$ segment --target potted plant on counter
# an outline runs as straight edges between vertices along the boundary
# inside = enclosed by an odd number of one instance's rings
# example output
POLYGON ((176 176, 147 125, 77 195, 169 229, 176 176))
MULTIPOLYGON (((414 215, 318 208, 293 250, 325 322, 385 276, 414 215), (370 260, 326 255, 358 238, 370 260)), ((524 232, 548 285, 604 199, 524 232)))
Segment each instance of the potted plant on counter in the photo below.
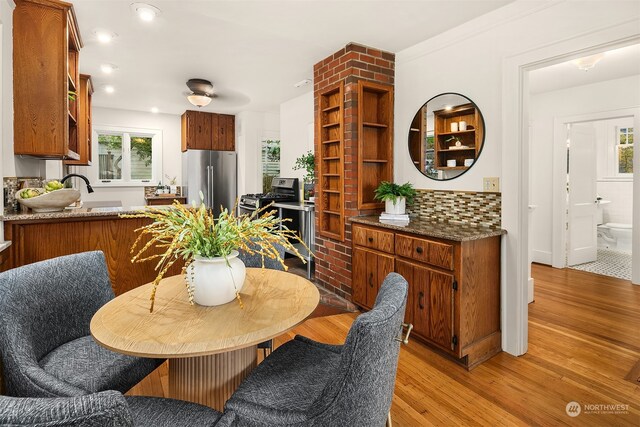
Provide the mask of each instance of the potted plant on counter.
POLYGON ((408 182, 401 185, 383 180, 375 190, 375 199, 385 202, 385 212, 389 214, 401 215, 406 213, 406 204, 412 204, 417 193, 412 184, 408 182))
POLYGON ((307 153, 297 158, 293 167, 293 170, 304 170, 305 174, 303 177, 304 186, 303 195, 304 199, 307 200, 314 196, 315 167, 315 156, 312 151, 308 151, 307 153))
POLYGON ((240 249, 251 255, 257 254, 280 262, 287 269, 276 245, 281 245, 304 261, 302 256, 291 242, 301 243, 308 250, 295 231, 288 229, 283 223, 290 220, 274 216, 276 210, 269 210, 268 206, 249 214, 237 216, 223 208, 218 217, 202 203, 199 207, 186 207, 175 201, 171 208, 148 208, 140 213, 120 215, 127 218, 150 218, 153 222, 136 230, 139 234, 131 249, 133 255, 132 262, 156 261, 155 269, 158 273, 153 283, 150 312, 152 312, 157 288, 161 280, 172 265, 181 260, 185 262, 186 285, 190 302, 208 306, 225 304, 237 298, 241 305, 240 292, 245 280, 245 265, 238 257, 240 249))

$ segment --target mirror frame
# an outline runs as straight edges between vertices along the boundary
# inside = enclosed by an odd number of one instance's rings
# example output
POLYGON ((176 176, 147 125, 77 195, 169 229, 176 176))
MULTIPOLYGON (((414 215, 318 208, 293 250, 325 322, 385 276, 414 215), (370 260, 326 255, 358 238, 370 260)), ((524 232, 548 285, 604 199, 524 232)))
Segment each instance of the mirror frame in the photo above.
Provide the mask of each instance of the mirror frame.
MULTIPOLYGON (((482 154, 486 140, 486 126, 483 113, 476 103, 472 99, 467 96, 457 92, 443 92, 432 97, 419 107, 418 111, 414 115, 409 125, 406 141, 407 141, 407 152, 411 161, 411 164, 424 176, 432 180, 440 182, 445 181, 449 181, 460 177, 469 171, 475 164, 482 154), (479 123, 482 127, 482 138, 480 144, 480 148, 475 156, 473 164, 459 174, 453 177, 440 179, 431 177, 422 170, 416 165, 412 156, 410 142, 410 138, 412 130, 411 124, 420 110, 426 106, 435 99, 444 95, 456 95, 466 99, 468 103, 473 105, 477 111, 479 118, 479 123)), ((425 143, 421 141, 421 147, 425 143)))

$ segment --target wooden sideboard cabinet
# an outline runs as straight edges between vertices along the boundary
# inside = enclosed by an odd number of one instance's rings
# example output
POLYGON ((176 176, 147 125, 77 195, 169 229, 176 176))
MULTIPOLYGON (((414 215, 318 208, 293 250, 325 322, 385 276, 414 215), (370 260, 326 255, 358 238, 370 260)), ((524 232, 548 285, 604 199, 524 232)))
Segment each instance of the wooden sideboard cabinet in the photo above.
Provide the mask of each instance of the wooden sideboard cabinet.
POLYGON ((402 275, 410 283, 405 320, 414 325, 413 336, 452 357, 469 370, 501 351, 500 312, 500 235, 460 240, 453 240, 429 237, 411 232, 353 223, 352 294, 353 302, 364 309, 372 309, 380 285, 388 273, 394 271, 402 275))

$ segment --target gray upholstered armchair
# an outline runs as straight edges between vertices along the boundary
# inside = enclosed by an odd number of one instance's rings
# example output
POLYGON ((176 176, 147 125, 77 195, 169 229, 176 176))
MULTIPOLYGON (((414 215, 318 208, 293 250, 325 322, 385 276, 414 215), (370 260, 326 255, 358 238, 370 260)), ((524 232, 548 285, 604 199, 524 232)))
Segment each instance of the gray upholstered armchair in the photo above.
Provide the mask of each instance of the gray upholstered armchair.
POLYGON ((238 426, 383 426, 387 418, 393 394, 398 360, 400 342, 396 338, 400 335, 406 304, 408 284, 402 276, 391 272, 385 279, 379 292, 374 309, 359 316, 354 322, 343 346, 322 344, 300 336, 278 348, 254 370, 225 405, 224 424, 238 426))
POLYGON ((168 427, 206 427, 215 425, 221 414, 214 410, 194 403, 171 399, 148 397, 125 397, 117 391, 106 391, 82 396, 52 398, 23 398, 0 396, 0 426, 63 426, 102 427, 106 426, 119 427, 139 426, 168 427))
POLYGON ((83 395, 105 390, 116 390, 125 392, 156 368, 163 360, 132 357, 110 351, 96 344, 89 332, 90 320, 99 308, 114 297, 103 252, 87 252, 53 259, 16 268, 0 274, 0 354, 7 394, 14 396, 33 397, 55 397, 83 395))
MULTIPOLYGON (((238 258, 242 260, 246 267, 258 268, 262 267, 263 260, 261 255, 257 254, 250 254, 240 249, 238 258)), ((278 270, 282 271, 284 268, 281 263, 276 260, 265 257, 264 260, 264 267, 269 269, 278 270)), ((281 258, 284 259, 285 253, 285 247, 279 244, 274 245, 277 249, 281 258)))

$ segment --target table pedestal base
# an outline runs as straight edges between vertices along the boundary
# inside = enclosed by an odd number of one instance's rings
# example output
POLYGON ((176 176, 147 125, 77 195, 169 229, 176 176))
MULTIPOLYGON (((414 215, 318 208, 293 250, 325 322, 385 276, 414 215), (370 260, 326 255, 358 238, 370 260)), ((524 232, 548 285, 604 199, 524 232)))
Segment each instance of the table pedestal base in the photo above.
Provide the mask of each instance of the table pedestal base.
POLYGON ((171 398, 189 401, 211 407, 222 412, 225 403, 241 382, 257 365, 257 349, 255 345, 241 349, 207 356, 169 359, 169 394, 171 398))

